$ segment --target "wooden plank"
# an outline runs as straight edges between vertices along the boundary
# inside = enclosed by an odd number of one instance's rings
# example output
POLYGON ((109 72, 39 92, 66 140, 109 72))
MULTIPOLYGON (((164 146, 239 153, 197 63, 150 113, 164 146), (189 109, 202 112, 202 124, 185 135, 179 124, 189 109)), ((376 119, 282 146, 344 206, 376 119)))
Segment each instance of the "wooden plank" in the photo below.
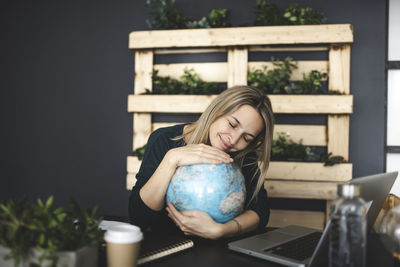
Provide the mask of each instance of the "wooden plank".
POLYGON ((148 138, 151 133, 151 114, 149 113, 134 113, 133 116, 133 151, 143 146, 147 143, 148 138))
POLYGON ((128 95, 128 112, 142 112, 165 113, 200 113, 204 111, 209 104, 216 96, 214 95, 128 95))
MULTIPOLYGON (((252 46, 248 48, 250 52, 267 52, 290 51, 303 52, 308 51, 329 51, 328 46, 314 46, 304 47, 290 46, 286 47, 278 46, 280 47, 262 46, 252 46)), ((215 48, 188 48, 178 49, 174 48, 170 49, 169 48, 155 49, 153 53, 159 55, 172 54, 189 54, 212 53, 223 53, 227 52, 227 48, 223 47, 219 47, 215 48)))
POLYGON ((332 153, 334 155, 338 155, 343 156, 345 160, 348 160, 349 152, 349 137, 350 119, 348 115, 328 115, 328 153, 332 153))
POLYGON ((265 180, 264 187, 266 188, 269 197, 278 198, 292 198, 307 199, 311 199, 332 200, 337 198, 337 183, 321 182, 314 182, 292 181, 285 181, 269 180, 265 180))
POLYGON ((240 48, 237 47, 233 48, 228 48, 228 61, 227 84, 229 88, 236 85, 247 85, 248 62, 248 52, 247 48, 240 48))
MULTIPOLYGON (((303 145, 316 146, 326 146, 327 144, 326 125, 294 125, 276 124, 274 128, 274 139, 276 139, 279 133, 284 134, 290 139, 297 143, 302 142, 303 145)), ((159 128, 172 126, 178 124, 173 122, 155 122, 157 123, 152 123, 152 127, 151 132, 159 128)))
POLYGON ((352 175, 352 164, 346 163, 339 164, 332 166, 323 166, 323 163, 313 162, 286 162, 272 161, 269 168, 266 179, 275 179, 297 181, 316 181, 345 182, 351 179, 352 175))
POLYGON ((183 74, 185 69, 193 69, 196 74, 198 74, 201 79, 207 82, 227 82, 228 72, 228 66, 226 62, 215 62, 213 63, 187 63, 165 64, 160 64, 154 65, 154 69, 159 71, 157 75, 164 76, 169 76, 176 79, 180 80, 183 74))
MULTIPOLYGON (((135 94, 139 94, 143 93, 147 89, 152 90, 152 80, 151 75, 153 67, 153 52, 150 50, 144 50, 140 51, 135 51, 135 79, 134 84, 135 90, 135 94)), ((148 136, 151 130, 151 113, 147 113, 137 114, 137 113, 133 115, 133 150, 134 150, 146 144, 148 136)))
POLYGON ((156 49, 154 50, 154 54, 160 54, 158 55, 169 54, 189 54, 208 53, 225 53, 227 52, 227 48, 226 48, 220 47, 222 48, 202 48, 196 49, 192 48, 186 49, 185 48, 181 49, 167 49, 169 48, 161 49, 156 49))
POLYGON ((281 26, 232 27, 228 28, 198 29, 166 30, 141 31, 137 31, 130 33, 129 40, 129 48, 134 49, 184 47, 201 47, 251 45, 288 44, 307 44, 348 43, 353 43, 353 32, 352 25, 348 24, 326 24, 322 25, 281 26))
POLYGON ((274 128, 274 139, 276 139, 279 133, 284 134, 287 138, 292 140, 297 143, 302 142, 303 145, 314 146, 327 146, 327 134, 325 125, 294 125, 276 124, 274 128))
POLYGON ((126 189, 128 190, 132 190, 133 186, 135 185, 137 180, 135 176, 136 176, 136 173, 128 173, 126 177, 126 181, 127 181, 126 185, 126 189))
POLYGON ((139 94, 144 93, 146 88, 147 89, 152 90, 152 77, 151 77, 153 69, 153 51, 151 50, 140 50, 135 52, 135 73, 134 84, 135 94, 139 94))
POLYGON ((353 112, 353 97, 350 95, 268 95, 272 103, 274 113, 297 114, 348 114, 353 112))
POLYGON ((249 52, 276 52, 283 51, 287 52, 288 51, 293 52, 291 51, 302 52, 321 51, 329 51, 329 50, 328 46, 308 46, 310 47, 304 46, 286 46, 288 47, 282 46, 250 46, 249 48, 249 52))
POLYGON ((332 45, 329 52, 329 90, 334 90, 339 91, 346 94, 350 94, 350 49, 351 51, 350 45, 332 45))
POLYGON ((327 222, 329 220, 331 216, 331 212, 332 212, 334 208, 334 204, 336 200, 328 200, 326 201, 326 205, 325 218, 327 222))
MULTIPOLYGON (((353 95, 268 95, 272 103, 274 113, 305 114, 350 114, 353 110, 353 95)), ((128 95, 128 112, 135 112, 170 113, 202 113, 209 104, 216 96, 214 95, 128 95)))
POLYGON ((290 225, 298 225, 312 228, 322 230, 325 224, 325 217, 324 212, 312 211, 287 210, 278 210, 272 209, 270 212, 270 219, 267 226, 270 227, 282 227, 290 225))
MULTIPOLYGON (((307 74, 311 72, 312 70, 316 70, 322 72, 328 73, 328 61, 320 60, 312 60, 306 61, 308 60, 305 60, 301 61, 294 61, 292 62, 297 63, 298 68, 294 70, 293 70, 292 74, 290 78, 291 81, 302 81, 303 79, 303 73, 307 74)), ((275 68, 275 67, 272 62, 268 61, 264 62, 249 62, 249 71, 253 71, 257 69, 261 69, 261 71, 265 65, 267 67, 267 71, 275 68)))

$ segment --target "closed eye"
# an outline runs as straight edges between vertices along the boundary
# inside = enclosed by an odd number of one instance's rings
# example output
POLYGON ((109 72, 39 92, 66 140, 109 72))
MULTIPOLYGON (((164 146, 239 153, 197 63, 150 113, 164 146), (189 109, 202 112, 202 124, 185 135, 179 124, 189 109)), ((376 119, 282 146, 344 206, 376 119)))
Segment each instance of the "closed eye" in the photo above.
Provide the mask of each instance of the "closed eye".
POLYGON ((243 136, 243 138, 246 143, 250 143, 253 139, 253 138, 250 139, 245 136, 243 136))

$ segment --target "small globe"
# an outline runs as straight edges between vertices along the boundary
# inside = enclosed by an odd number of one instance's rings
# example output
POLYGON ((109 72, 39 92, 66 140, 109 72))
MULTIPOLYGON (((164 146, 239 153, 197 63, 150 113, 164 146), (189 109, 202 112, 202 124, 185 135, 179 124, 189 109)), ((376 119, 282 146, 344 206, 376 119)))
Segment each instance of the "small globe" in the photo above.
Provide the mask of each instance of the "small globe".
POLYGON ((166 202, 174 205, 179 211, 188 210, 200 210, 206 212, 218 223, 224 223, 239 215, 243 210, 245 201, 246 193, 244 178, 238 166, 234 164, 198 164, 179 167, 171 180, 166 193, 166 202))

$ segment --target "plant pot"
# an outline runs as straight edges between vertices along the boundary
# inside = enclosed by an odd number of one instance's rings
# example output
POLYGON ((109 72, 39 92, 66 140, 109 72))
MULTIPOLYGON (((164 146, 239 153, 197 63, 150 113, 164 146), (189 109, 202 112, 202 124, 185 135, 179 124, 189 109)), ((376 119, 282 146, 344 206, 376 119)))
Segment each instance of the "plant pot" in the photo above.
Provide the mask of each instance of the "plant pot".
MULTIPOLYGON (((96 267, 98 262, 98 247, 93 247, 86 246, 74 251, 65 251, 57 252, 58 260, 56 266, 59 267, 96 267)), ((28 267, 32 263, 38 263, 38 259, 41 254, 41 252, 36 249, 31 249, 28 258, 21 261, 18 267, 28 267)), ((4 256, 10 253, 10 249, 0 246, 0 266, 5 267, 14 267, 14 261, 11 259, 5 261, 4 256)), ((50 261, 46 260, 42 262, 42 266, 49 266, 51 265, 50 261)))

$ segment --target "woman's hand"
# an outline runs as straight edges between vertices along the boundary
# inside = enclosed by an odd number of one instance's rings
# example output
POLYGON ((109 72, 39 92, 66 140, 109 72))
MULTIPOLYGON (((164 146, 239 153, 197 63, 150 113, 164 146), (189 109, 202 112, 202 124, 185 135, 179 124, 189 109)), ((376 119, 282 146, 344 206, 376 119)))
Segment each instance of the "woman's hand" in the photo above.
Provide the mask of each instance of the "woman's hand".
POLYGON ((188 145, 181 147, 176 148, 171 150, 166 153, 170 161, 176 168, 180 166, 196 164, 205 163, 213 164, 228 163, 232 163, 233 160, 230 155, 221 150, 211 146, 203 144, 191 144, 193 145, 188 145))
POLYGON ((222 237, 223 233, 222 229, 223 225, 216 222, 205 212, 197 210, 185 211, 180 212, 169 202, 166 208, 168 215, 183 232, 186 235, 194 235, 199 236, 204 238, 215 239, 222 237))

